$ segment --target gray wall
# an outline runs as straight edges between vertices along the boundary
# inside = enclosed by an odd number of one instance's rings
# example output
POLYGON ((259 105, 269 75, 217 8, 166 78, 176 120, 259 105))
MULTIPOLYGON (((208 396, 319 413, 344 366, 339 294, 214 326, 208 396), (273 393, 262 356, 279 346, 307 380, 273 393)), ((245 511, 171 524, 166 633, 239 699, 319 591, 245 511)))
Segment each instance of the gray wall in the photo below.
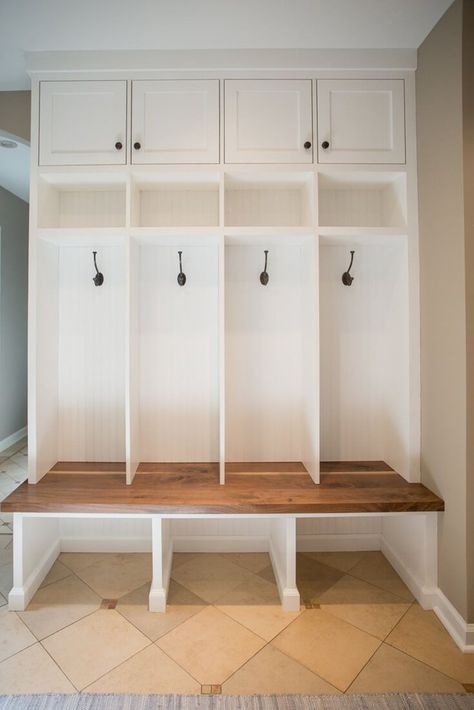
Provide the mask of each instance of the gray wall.
POLYGON ((28 204, 0 187, 0 379, 0 441, 25 426, 27 417, 26 407, 27 399, 27 292, 28 252, 28 204))
MULTIPOLYGON (((456 0, 419 48, 417 78, 417 132, 420 226, 421 351, 422 429, 422 481, 445 499, 446 511, 440 518, 438 559, 440 588, 465 619, 472 618, 472 589, 469 584, 472 573, 468 568, 468 549, 472 543, 467 532, 474 502, 468 498, 468 397, 467 392, 468 370, 467 342, 468 292, 466 288, 466 244, 464 183, 463 82, 463 0, 456 0)), ((472 294, 472 282, 468 287, 472 294)))
POLYGON ((31 91, 15 91, 7 92, 0 92, 0 129, 7 131, 19 137, 29 141, 30 137, 31 91))
POLYGON ((467 445, 467 547, 468 575, 468 619, 474 623, 474 0, 465 0, 463 16, 463 146, 464 168, 464 196, 466 297, 467 373, 467 430, 468 434, 467 445))

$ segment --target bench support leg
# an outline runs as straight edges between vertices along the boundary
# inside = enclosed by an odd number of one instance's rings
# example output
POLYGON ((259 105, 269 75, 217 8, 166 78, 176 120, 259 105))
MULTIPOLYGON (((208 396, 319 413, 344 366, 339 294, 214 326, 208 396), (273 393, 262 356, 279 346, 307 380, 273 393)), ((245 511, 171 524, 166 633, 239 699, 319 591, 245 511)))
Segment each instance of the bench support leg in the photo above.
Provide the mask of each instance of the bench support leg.
POLYGON ((172 563, 172 539, 170 533, 170 521, 157 516, 152 517, 152 558, 153 574, 149 597, 149 610, 152 612, 166 612, 166 607, 168 590, 172 563))
POLYGON ((296 584, 296 521, 294 517, 274 518, 270 523, 270 555, 283 609, 287 611, 300 611, 300 596, 296 584))

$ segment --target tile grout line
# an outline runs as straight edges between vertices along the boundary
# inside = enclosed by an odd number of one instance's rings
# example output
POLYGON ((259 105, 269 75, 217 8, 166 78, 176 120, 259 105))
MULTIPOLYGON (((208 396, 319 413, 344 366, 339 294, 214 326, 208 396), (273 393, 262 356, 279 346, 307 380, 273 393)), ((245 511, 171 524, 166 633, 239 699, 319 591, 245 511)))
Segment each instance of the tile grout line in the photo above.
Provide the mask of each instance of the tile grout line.
POLYGON ((406 615, 414 603, 412 602, 409 606, 407 610, 403 613, 401 617, 394 626, 387 634, 381 642, 377 648, 367 661, 354 678, 344 692, 345 695, 349 690, 356 680, 367 666, 375 655, 385 643, 387 638, 406 615))
POLYGON ((384 644, 397 651, 401 653, 408 658, 416 662, 421 664, 427 668, 438 673, 448 679, 457 683, 462 686, 463 684, 462 682, 446 673, 432 666, 425 661, 415 657, 403 650, 384 641, 384 644))
POLYGON ((59 670, 62 675, 69 681, 74 689, 78 692, 78 689, 75 684, 65 671, 63 670, 59 664, 49 652, 45 647, 41 641, 38 643, 40 644, 42 648, 50 658, 59 670))
POLYGON ((127 658, 111 668, 90 683, 86 684, 83 689, 78 689, 78 692, 81 693, 87 692, 87 688, 89 688, 97 682, 102 679, 110 673, 114 671, 138 655, 142 652, 154 645, 154 642, 152 641, 141 632, 147 639, 149 643, 141 649, 135 652, 127 658))

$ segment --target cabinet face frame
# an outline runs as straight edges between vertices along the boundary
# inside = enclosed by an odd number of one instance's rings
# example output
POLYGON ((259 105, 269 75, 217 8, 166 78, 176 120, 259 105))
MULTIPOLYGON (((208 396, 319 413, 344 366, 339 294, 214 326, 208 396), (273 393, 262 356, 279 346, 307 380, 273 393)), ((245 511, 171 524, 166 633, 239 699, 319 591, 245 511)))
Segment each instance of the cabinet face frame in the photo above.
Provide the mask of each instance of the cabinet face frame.
POLYGON ((238 80, 230 79, 225 81, 225 163, 292 163, 311 164, 313 160, 313 150, 312 83, 311 79, 261 79, 238 80), (252 137, 247 147, 240 145, 240 130, 248 130, 253 117, 257 115, 262 119, 266 117, 273 122, 278 119, 278 101, 274 99, 279 92, 283 95, 296 94, 297 98, 294 108, 296 112, 296 132, 286 146, 278 145, 267 147, 259 144, 259 135, 252 137), (245 94, 254 97, 253 106, 248 105, 246 110, 251 112, 251 119, 246 121, 245 114, 241 113, 239 99, 245 94), (308 141, 310 145, 307 149, 304 146, 308 141))
POLYGON ((83 165, 125 165, 127 157, 127 80, 100 80, 84 81, 40 81, 39 134, 39 166, 62 165, 74 166, 83 165), (75 133, 73 121, 87 120, 87 133, 83 135, 75 133), (63 147, 55 147, 53 138, 55 133, 60 135, 63 147), (104 137, 103 133, 110 134, 110 141, 104 137), (123 146, 118 150, 115 143, 119 143, 123 146), (63 97, 62 107, 58 97, 63 97), (106 116, 103 114, 105 105, 107 109, 106 116), (98 103, 94 106, 94 96, 98 103), (71 99, 68 107, 67 97, 71 99), (62 116, 57 114, 62 110, 62 116))
POLYGON ((131 143, 131 161, 133 165, 150 164, 196 164, 219 164, 219 79, 183 80, 173 80, 133 80, 131 90, 132 96, 131 143), (194 148, 190 145, 179 148, 172 144, 180 127, 184 136, 191 130, 189 114, 182 114, 178 111, 193 102, 201 104, 202 133, 193 137, 197 144, 194 148), (161 147, 154 147, 150 142, 154 135, 147 137, 147 127, 151 127, 155 122, 159 123, 158 106, 147 109, 146 101, 154 95, 158 96, 162 93, 170 109, 165 119, 167 123, 160 139, 165 141, 161 147), (176 95, 178 102, 174 108, 169 105, 171 95, 176 95), (168 148, 163 136, 170 139, 168 148), (136 144, 140 145, 139 149, 134 148, 136 144), (200 141, 202 147, 197 147, 200 141))
MULTIPOLYGON (((324 164, 348 163, 355 164, 404 164, 406 160, 405 151, 405 96, 403 79, 319 79, 317 83, 318 129, 318 162, 324 164), (347 126, 350 107, 350 95, 356 98, 358 93, 360 98, 364 94, 372 94, 372 98, 376 100, 376 95, 389 95, 387 125, 382 127, 375 119, 373 125, 363 129, 366 135, 357 135, 358 127, 346 136, 337 125, 339 109, 347 126), (342 106, 337 107, 332 98, 339 93, 348 96, 342 106), (374 136, 381 138, 381 145, 369 145, 374 136), (361 140, 361 145, 357 148, 357 140, 361 140), (322 147, 328 142, 328 147, 322 147)), ((387 106, 365 106, 360 100, 353 104, 353 109, 358 115, 359 122, 368 121, 377 108, 381 111, 387 110, 387 106)))

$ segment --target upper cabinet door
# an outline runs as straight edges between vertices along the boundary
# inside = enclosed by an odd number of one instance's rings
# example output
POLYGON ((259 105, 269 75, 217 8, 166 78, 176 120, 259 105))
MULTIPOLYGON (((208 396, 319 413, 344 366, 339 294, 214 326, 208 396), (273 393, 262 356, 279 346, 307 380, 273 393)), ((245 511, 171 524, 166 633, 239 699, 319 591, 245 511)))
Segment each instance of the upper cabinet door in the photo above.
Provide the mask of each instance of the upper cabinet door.
POLYGON ((40 165, 73 165, 126 164, 126 81, 47 81, 40 84, 40 148, 39 159, 40 165))
POLYGON ((219 84, 218 80, 158 80, 154 81, 132 81, 132 164, 184 163, 219 163, 219 84))
POLYGON ((225 85, 225 162, 230 163, 311 163, 313 159, 312 144, 312 107, 311 80, 226 80, 225 85))
POLYGON ((405 163, 405 133, 404 84, 403 80, 335 80, 318 80, 318 154, 320 163, 405 163))

